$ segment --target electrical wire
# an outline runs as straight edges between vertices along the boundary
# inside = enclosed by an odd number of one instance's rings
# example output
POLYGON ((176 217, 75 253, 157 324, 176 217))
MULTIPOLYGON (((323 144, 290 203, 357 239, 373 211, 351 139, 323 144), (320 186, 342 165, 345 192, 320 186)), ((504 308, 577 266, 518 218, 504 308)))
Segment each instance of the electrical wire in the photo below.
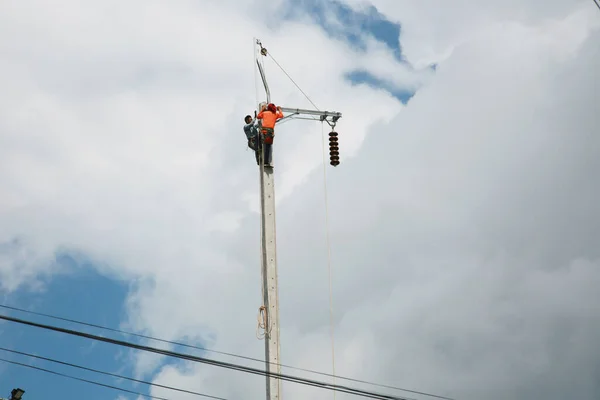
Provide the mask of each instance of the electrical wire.
POLYGON ((226 398, 218 397, 201 393, 159 384, 147 381, 137 379, 121 375, 99 370, 75 364, 61 361, 54 359, 19 351, 0 347, 0 350, 29 357, 47 361, 58 364, 80 369, 121 379, 127 380, 152 386, 195 395, 198 396, 210 398, 218 400, 227 400, 226 398))
POLYGON ((294 80, 286 71, 276 60, 269 51, 268 55, 282 71, 298 89, 305 97, 315 108, 317 111, 321 111, 320 110, 316 105, 310 98, 300 87, 294 80))
MULTIPOLYGON (((307 371, 323 375, 332 377, 335 385, 335 378, 363 383, 386 388, 432 397, 449 400, 450 398, 417 391, 363 381, 356 379, 341 377, 336 376, 335 371, 334 335, 333 322, 332 289, 331 254, 330 247, 328 220, 327 199, 327 188, 325 166, 324 134, 322 128, 323 159, 325 194, 325 198, 327 233, 328 262, 329 276, 329 295, 331 340, 332 350, 332 364, 333 374, 329 374, 313 371, 307 371)), ((319 108, 275 58, 269 50, 267 54, 279 68, 313 106, 317 111, 321 111, 319 108)), ((331 127, 335 126, 325 120, 331 127)), ((295 369, 301 369, 299 368, 291 367, 295 369)), ((334 400, 335 400, 335 390, 334 392, 334 400)))
MULTIPOLYGON (((333 305, 332 275, 331 258, 330 232, 329 227, 329 218, 328 195, 326 165, 325 147, 324 126, 322 121, 321 123, 321 141, 322 145, 323 167, 324 198, 325 208, 326 237, 329 285, 329 302, 331 346, 332 364, 333 383, 335 384, 335 354, 334 341, 335 335, 334 328, 333 305)), ((336 398, 334 390, 334 400, 336 398)))
MULTIPOLYGON (((192 345, 161 339, 145 335, 128 332, 111 328, 104 327, 99 325, 86 323, 70 319, 53 316, 48 314, 38 313, 31 311, 3 305, 0 304, 0 307, 11 309, 66 321, 87 326, 103 329, 123 334, 134 336, 166 343, 200 350, 249 360, 263 363, 266 361, 239 355, 210 349, 192 345)), ((432 394, 388 385, 380 384, 358 379, 339 376, 335 375, 335 359, 333 347, 333 327, 332 330, 332 352, 333 374, 326 373, 313 370, 290 366, 284 364, 268 362, 269 364, 274 365, 330 377, 337 379, 350 381, 411 393, 447 400, 454 400, 451 398, 432 394)), ((316 105, 287 72, 277 61, 269 51, 267 54, 298 89, 315 108, 318 111, 320 111, 316 105)), ((331 279, 331 267, 329 267, 330 271, 330 317, 332 318, 331 279)), ((257 79, 255 70, 255 89, 257 89, 256 81, 257 79)), ((330 264, 330 251, 328 248, 328 259, 330 264)))
MULTIPOLYGON (((326 233, 329 285, 329 302, 330 324, 331 347, 332 355, 332 375, 334 386, 336 381, 335 366, 334 330, 333 309, 332 286, 331 250, 329 232, 328 200, 327 191, 327 183, 325 165, 325 155, 323 121, 321 121, 321 139, 322 143, 324 184, 325 200, 326 226, 326 233)), ((317 111, 321 111, 318 107, 287 72, 272 55, 269 51, 267 54, 296 87, 314 107, 317 111)), ((336 399, 336 393, 334 389, 333 398, 336 399)))
MULTIPOLYGON (((271 52, 266 53, 280 69, 290 80, 296 87, 313 106, 316 110, 320 112, 321 111, 311 99, 302 89, 288 73, 281 65, 272 55, 271 52)), ((335 121, 333 124, 331 123, 326 119, 323 120, 326 122, 333 128, 335 127, 335 121)), ((296 117, 296 119, 301 119, 297 117, 296 117)))
POLYGON ((69 375, 58 372, 35 366, 18 362, 0 358, 0 361, 11 364, 25 367, 33 369, 55 375, 68 378, 79 381, 95 385, 113 389, 119 391, 125 392, 139 396, 142 396, 148 398, 160 400, 168 400, 170 399, 161 397, 149 395, 142 393, 122 388, 117 387, 112 385, 105 384, 69 375))
MULTIPOLYGON (((256 362, 265 363, 265 360, 245 356, 216 350, 206 348, 174 341, 171 341, 150 336, 125 331, 103 326, 96 324, 84 322, 73 319, 53 315, 45 313, 37 312, 11 306, 0 304, 0 308, 8 309, 16 311, 58 320, 117 333, 141 338, 178 346, 224 355, 256 362)), ((382 388, 389 389, 431 397, 446 400, 455 400, 451 398, 414 390, 376 383, 371 382, 354 378, 339 376, 323 372, 291 366, 285 364, 269 363, 272 365, 278 365, 282 367, 334 378, 341 380, 369 385, 382 388)))
POLYGON ((593 0, 595 5, 600 9, 600 2, 597 0, 593 0))
POLYGON ((220 367, 258 375, 274 377, 283 380, 320 388, 342 392, 370 398, 388 400, 410 400, 405 397, 398 397, 349 387, 340 385, 334 385, 324 382, 279 373, 275 373, 255 368, 248 367, 236 364, 170 351, 155 348, 115 339, 103 337, 83 332, 53 326, 11 317, 0 315, 0 319, 34 327, 99 341, 112 344, 153 353, 220 367))

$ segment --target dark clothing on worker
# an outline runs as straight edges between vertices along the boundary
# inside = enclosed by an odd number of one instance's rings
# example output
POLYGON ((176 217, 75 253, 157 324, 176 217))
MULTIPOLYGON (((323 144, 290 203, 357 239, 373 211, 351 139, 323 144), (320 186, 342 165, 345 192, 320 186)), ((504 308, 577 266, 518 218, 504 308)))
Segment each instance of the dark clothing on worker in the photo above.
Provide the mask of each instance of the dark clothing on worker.
POLYGON ((254 119, 249 123, 245 124, 243 128, 248 140, 249 140, 254 137, 258 136, 258 130, 255 124, 256 119, 254 119))
POLYGON ((274 133, 272 128, 261 127, 262 135, 258 135, 262 140, 264 144, 264 162, 266 166, 270 166, 272 161, 273 139, 273 133, 274 133))
POLYGON ((266 143, 264 144, 265 162, 264 160, 265 165, 271 167, 272 159, 272 144, 268 144, 266 143))
POLYGON ((255 124, 255 118, 252 121, 244 125, 244 131, 246 135, 248 141, 248 145, 255 153, 255 157, 258 165, 260 162, 259 154, 260 148, 260 138, 258 130, 255 124))
POLYGON ((248 141, 248 146, 253 150, 254 150, 256 162, 257 162, 257 165, 260 165, 260 138, 257 134, 257 136, 253 138, 248 141))

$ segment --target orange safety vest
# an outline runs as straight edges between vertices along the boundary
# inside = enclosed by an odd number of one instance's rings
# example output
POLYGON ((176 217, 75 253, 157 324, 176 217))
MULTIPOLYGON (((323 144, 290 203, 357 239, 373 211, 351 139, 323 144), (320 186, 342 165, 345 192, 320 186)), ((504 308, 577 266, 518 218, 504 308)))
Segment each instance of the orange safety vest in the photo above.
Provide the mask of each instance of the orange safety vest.
POLYGON ((281 111, 279 111, 275 114, 270 111, 266 110, 261 112, 257 115, 256 119, 262 119, 262 127, 267 128, 271 128, 272 130, 275 126, 276 121, 284 117, 281 111))

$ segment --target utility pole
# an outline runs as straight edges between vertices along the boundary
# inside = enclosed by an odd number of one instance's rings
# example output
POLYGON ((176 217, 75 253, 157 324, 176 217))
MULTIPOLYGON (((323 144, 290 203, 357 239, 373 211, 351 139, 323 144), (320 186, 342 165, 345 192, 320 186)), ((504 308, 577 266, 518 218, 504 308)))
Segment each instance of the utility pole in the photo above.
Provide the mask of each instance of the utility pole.
MULTIPOLYGON (((281 400, 281 382, 279 378, 270 376, 271 373, 281 374, 279 307, 276 244, 276 228, 274 178, 272 167, 264 167, 264 159, 261 155, 260 170, 262 253, 263 306, 260 310, 265 313, 264 317, 265 341, 265 361, 268 374, 266 378, 266 400, 281 400)), ((286 119, 295 118, 325 121, 331 126, 330 145, 331 165, 335 166, 339 165, 339 154, 337 144, 337 133, 332 131, 342 113, 282 107, 282 112, 289 114, 280 119, 278 123, 286 119)), ((254 39, 254 59, 261 76, 265 91, 267 104, 271 102, 271 97, 264 69, 259 58, 267 56, 267 51, 259 40, 254 39)), ((264 155, 265 148, 263 143, 262 150, 262 155, 264 155)), ((259 111, 262 104, 258 104, 259 111)))

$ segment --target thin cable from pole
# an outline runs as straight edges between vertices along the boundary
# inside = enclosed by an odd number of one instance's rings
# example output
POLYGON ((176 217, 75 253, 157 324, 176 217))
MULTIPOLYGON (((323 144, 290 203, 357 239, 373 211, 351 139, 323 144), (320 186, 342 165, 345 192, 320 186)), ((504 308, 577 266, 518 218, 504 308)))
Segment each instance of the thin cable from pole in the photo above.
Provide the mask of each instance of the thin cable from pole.
POLYGON ((228 400, 225 398, 219 397, 182 389, 141 380, 121 375, 99 370, 75 364, 61 361, 20 351, 0 347, 0 350, 29 357, 47 361, 54 363, 59 364, 100 374, 144 384, 148 385, 181 392, 214 399, 219 400, 228 400))
POLYGON ((152 353, 165 355, 171 357, 200 363, 257 375, 274 377, 278 379, 329 390, 336 390, 340 392, 352 394, 364 397, 385 400, 411 400, 405 397, 398 397, 364 390, 340 385, 333 385, 328 383, 295 376, 286 374, 276 373, 265 370, 245 366, 177 352, 160 349, 138 344, 77 331, 6 316, 0 314, 0 319, 52 331, 59 332, 75 336, 134 349, 145 351, 152 353))
POLYGON ((68 378, 79 381, 120 391, 148 398, 160 400, 170 400, 166 398, 144 394, 139 392, 133 391, 126 389, 85 379, 58 372, 35 366, 18 362, 0 358, 0 361, 11 364, 25 367, 52 374, 59 376, 68 378))
MULTIPOLYGON (((207 348, 180 342, 172 341, 155 337, 121 330, 100 325, 76 320, 44 313, 33 311, 11 306, 0 304, 0 308, 31 314, 84 326, 100 329, 124 335, 132 336, 172 345, 233 357, 261 363, 264 364, 265 360, 207 348)), ((371 382, 354 378, 340 376, 336 376, 337 379, 359 383, 370 385, 378 387, 422 395, 445 400, 454 400, 451 398, 437 395, 424 392, 371 382)), ((272 365, 276 365, 294 370, 306 372, 329 377, 333 377, 333 375, 328 373, 279 363, 269 363, 272 365)))
POLYGON ((305 97, 315 108, 317 111, 321 111, 320 110, 316 105, 310 98, 300 87, 295 81, 287 72, 276 60, 272 55, 270 51, 268 53, 269 56, 282 71, 298 89, 305 97))
MULTIPOLYGON (((329 281, 329 303, 330 325, 331 347, 333 384, 336 384, 335 361, 334 338, 335 337, 334 330, 333 305, 332 277, 331 254, 329 223, 328 195, 327 184, 326 161, 326 154, 324 128, 323 122, 321 122, 321 141, 322 145, 323 167, 324 198, 325 204, 326 237, 329 281)), ((336 392, 334 390, 333 394, 334 400, 336 397, 336 392)))
POLYGON ((595 5, 600 9, 600 2, 597 0, 593 0, 595 5))
MULTIPOLYGON (((207 348, 175 341, 171 341, 146 335, 129 332, 100 325, 57 316, 50 314, 33 311, 11 306, 0 304, 0 308, 31 314, 84 326, 100 329, 124 335, 132 336, 172 345, 233 357, 261 363, 264 364, 265 360, 207 348)), ((371 382, 354 378, 340 376, 336 376, 337 379, 370 385, 378 387, 411 393, 447 400, 454 400, 451 398, 427 393, 398 387, 371 382)), ((269 363, 272 365, 278 365, 282 367, 329 377, 333 377, 333 375, 328 373, 277 363, 269 363)))

